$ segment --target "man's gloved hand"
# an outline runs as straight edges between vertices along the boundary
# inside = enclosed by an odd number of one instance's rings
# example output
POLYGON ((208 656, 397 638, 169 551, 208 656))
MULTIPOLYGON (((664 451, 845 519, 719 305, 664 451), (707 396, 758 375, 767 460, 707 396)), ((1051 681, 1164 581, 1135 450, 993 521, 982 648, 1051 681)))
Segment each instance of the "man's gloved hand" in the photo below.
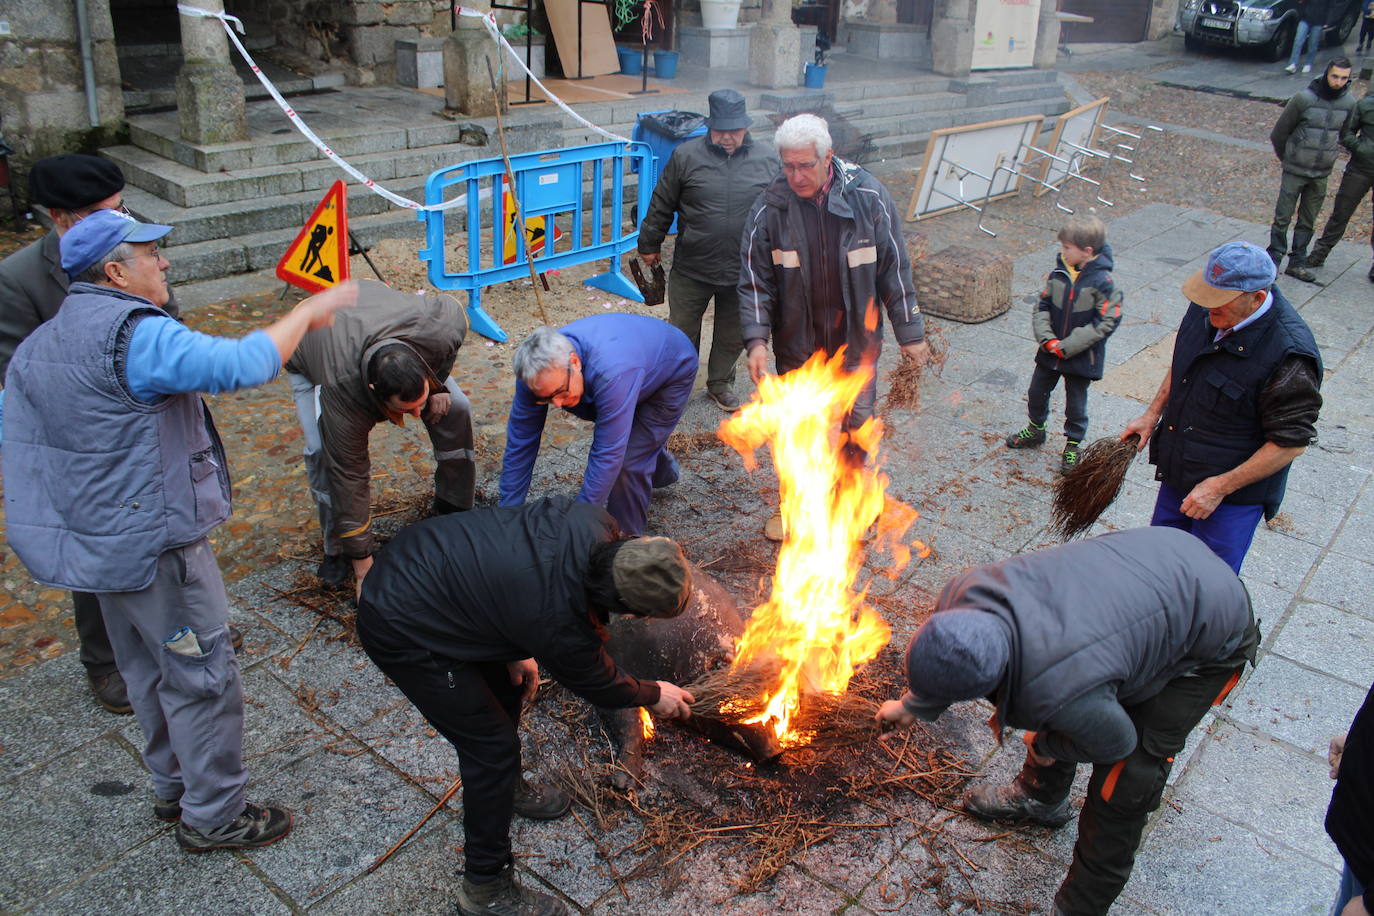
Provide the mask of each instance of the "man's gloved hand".
POLYGON ((441 391, 433 394, 428 398, 422 418, 426 424, 435 424, 446 415, 450 407, 451 399, 450 395, 446 392, 441 391))
POLYGON ((1042 345, 1046 351, 1061 359, 1066 358, 1059 339, 1050 339, 1042 345))

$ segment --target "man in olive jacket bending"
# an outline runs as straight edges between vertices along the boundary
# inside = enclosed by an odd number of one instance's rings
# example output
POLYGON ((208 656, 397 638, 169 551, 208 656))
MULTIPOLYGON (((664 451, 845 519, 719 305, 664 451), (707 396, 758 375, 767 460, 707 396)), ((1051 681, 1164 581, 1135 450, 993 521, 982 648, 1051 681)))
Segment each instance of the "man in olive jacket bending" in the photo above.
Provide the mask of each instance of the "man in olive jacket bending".
POLYGON ((1200 540, 1178 529, 1153 527, 1117 532, 1016 557, 965 572, 946 585, 931 616, 910 641, 906 658, 909 692, 879 708, 879 720, 909 726, 917 717, 933 721, 952 703, 986 697, 997 707, 991 723, 1000 740, 1003 726, 1024 729, 1027 754, 1021 772, 1009 786, 980 786, 965 794, 963 808, 978 818, 1061 827, 1071 818, 1070 791, 1078 762, 1094 764, 1070 869, 1055 898, 1053 916, 1104 916, 1127 882, 1145 822, 1158 805, 1174 758, 1207 710, 1225 699, 1260 640, 1246 590, 1234 572, 1200 540))

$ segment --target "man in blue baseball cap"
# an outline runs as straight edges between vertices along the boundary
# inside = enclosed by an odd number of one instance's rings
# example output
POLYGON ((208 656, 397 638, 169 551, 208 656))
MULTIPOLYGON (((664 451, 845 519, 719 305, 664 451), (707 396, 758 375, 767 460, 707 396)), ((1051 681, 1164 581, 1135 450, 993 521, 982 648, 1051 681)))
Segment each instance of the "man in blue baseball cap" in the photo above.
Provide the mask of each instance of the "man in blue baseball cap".
POLYGON ((337 308, 353 304, 357 289, 349 282, 307 300, 275 323, 235 341, 196 333, 166 314, 168 262, 156 245, 171 227, 140 223, 127 214, 105 208, 86 216, 61 237, 61 263, 72 284, 56 315, 33 331, 17 348, 8 370, 3 419, 4 495, 8 542, 36 580, 45 585, 97 594, 114 655, 144 737, 143 757, 155 789, 154 817, 177 822, 178 845, 191 852, 267 845, 290 831, 292 814, 282 807, 252 805, 245 798, 247 774, 242 761, 243 695, 227 622, 229 605, 208 535, 230 515, 231 492, 225 453, 200 392, 217 393, 272 380, 308 330, 330 324, 337 308))
POLYGON ((1141 449, 1150 444, 1150 460, 1161 483, 1151 524, 1182 528, 1203 540, 1238 573, 1261 517, 1274 518, 1284 495, 1289 465, 1316 437, 1316 423, 1321 405, 1322 360, 1312 332, 1274 283, 1277 268, 1263 248, 1240 241, 1224 244, 1210 253, 1205 268, 1186 279, 1181 290, 1191 300, 1176 337, 1172 363, 1147 411, 1127 424, 1120 437, 1139 435, 1141 449))

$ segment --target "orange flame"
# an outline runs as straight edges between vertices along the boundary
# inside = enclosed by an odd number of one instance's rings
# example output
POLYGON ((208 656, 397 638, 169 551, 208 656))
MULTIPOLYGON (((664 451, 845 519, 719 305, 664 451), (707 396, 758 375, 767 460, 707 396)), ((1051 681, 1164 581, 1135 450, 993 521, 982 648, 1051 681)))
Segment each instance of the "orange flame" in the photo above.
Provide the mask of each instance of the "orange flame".
POLYGON ((795 730, 792 723, 805 693, 843 693, 858 666, 874 657, 889 640, 890 629, 853 584, 863 563, 863 541, 870 528, 895 559, 891 575, 907 563, 911 550, 899 541, 918 513, 901 503, 886 499, 887 476, 844 458, 844 444, 851 442, 875 458, 884 427, 875 417, 847 434, 840 430, 841 421, 873 374, 870 367, 847 373, 841 351, 828 360, 818 352, 801 368, 783 376, 765 376, 754 399, 720 427, 719 436, 740 453, 749 469, 756 467, 755 449, 770 442, 780 487, 780 507, 785 533, 769 600, 754 612, 737 649, 734 667, 777 666, 780 671, 765 700, 763 713, 747 721, 770 724, 784 747, 806 743, 810 737, 795 730))
POLYGON ((656 727, 647 709, 643 707, 638 708, 641 731, 643 740, 647 741, 652 739, 656 732, 656 727))

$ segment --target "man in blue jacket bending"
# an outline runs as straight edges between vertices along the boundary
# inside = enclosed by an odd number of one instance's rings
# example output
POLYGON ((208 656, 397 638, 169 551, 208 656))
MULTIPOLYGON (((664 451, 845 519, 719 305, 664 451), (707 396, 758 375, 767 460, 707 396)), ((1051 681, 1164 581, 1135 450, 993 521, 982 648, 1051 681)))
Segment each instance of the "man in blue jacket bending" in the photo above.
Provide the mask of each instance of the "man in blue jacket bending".
POLYGON ((527 495, 549 404, 596 425, 578 501, 604 506, 627 536, 643 532, 652 490, 676 482, 680 470, 665 444, 686 410, 697 372, 697 353, 684 332, 656 318, 626 314, 606 314, 580 319, 558 330, 540 326, 518 347, 513 360, 517 381, 509 418, 500 484, 500 506, 522 505, 527 495))

